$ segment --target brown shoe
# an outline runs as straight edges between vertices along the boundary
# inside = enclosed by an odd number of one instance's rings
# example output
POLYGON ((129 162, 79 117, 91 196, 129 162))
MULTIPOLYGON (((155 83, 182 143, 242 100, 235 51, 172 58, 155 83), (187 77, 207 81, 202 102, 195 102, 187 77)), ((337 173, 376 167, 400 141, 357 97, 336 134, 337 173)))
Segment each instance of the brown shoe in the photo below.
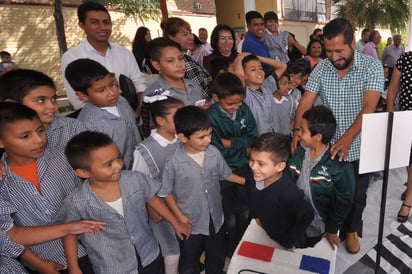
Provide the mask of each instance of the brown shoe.
POLYGON ((346 238, 345 245, 346 249, 349 253, 354 254, 358 253, 360 249, 360 244, 357 232, 349 232, 351 233, 346 233, 346 238))

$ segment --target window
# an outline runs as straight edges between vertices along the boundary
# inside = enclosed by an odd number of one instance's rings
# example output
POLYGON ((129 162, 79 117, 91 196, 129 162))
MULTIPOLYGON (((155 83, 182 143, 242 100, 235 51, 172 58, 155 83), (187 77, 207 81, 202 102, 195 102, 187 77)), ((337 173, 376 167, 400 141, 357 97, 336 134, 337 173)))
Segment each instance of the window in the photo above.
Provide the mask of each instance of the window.
POLYGON ((326 0, 284 0, 284 8, 283 10, 284 14, 284 18, 289 19, 301 20, 316 21, 327 21, 327 7, 326 0))

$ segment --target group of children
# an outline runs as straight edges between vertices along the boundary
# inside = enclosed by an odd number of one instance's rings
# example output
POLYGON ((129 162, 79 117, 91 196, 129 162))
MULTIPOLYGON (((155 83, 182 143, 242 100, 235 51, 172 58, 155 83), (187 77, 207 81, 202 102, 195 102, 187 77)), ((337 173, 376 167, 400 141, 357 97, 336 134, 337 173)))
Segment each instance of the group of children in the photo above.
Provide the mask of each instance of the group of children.
POLYGON ((336 122, 330 110, 322 106, 315 107, 304 114, 300 135, 302 146, 289 158, 290 123, 297 98, 289 94, 291 78, 296 75, 283 69, 265 79, 260 59, 253 55, 242 56, 244 80, 229 72, 218 73, 213 86, 212 103, 203 95, 198 85, 184 78, 185 64, 179 45, 167 38, 156 38, 149 44, 150 56, 154 67, 160 72, 159 77, 145 92, 143 99, 149 112, 151 135, 142 141, 137 126, 135 113, 122 96, 115 76, 97 62, 87 59, 78 59, 67 66, 65 76, 79 97, 87 102, 77 119, 57 116, 56 88, 52 80, 40 72, 18 69, 0 76, 0 147, 5 150, 2 159, 7 172, 0 184, 1 226, 0 240, 9 244, 1 246, 1 260, 17 263, 11 259, 20 256, 20 261, 25 267, 23 271, 34 273, 66 269, 71 273, 200 273, 199 259, 204 251, 206 273, 222 273, 226 257, 232 255, 251 218, 255 219, 272 238, 288 249, 313 246, 324 234, 332 246, 339 244, 338 230, 350 208, 354 190, 354 175, 350 165, 329 158, 329 143, 336 127, 336 122), (43 237, 33 237, 31 241, 13 231, 22 229, 30 230, 31 235, 43 233, 43 228, 52 231, 43 237), (287 115, 277 113, 281 105, 287 115))

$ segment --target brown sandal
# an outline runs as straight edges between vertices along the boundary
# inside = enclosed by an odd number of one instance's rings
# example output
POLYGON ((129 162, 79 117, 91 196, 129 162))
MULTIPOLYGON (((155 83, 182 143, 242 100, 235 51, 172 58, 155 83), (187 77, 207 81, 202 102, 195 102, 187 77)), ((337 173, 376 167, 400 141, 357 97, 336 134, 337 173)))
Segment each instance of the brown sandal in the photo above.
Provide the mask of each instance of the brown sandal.
POLYGON ((402 207, 400 208, 405 207, 409 209, 408 212, 408 214, 406 215, 400 215, 398 212, 397 218, 398 222, 403 223, 407 221, 409 217, 409 213, 411 208, 411 205, 408 205, 404 203, 400 206, 402 207))

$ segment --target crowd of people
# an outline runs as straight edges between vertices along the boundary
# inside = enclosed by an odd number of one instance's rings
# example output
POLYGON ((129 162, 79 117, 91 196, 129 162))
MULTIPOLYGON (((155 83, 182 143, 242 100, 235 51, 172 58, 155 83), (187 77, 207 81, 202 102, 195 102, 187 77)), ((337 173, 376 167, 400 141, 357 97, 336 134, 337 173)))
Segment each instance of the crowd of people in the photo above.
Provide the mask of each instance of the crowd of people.
MULTIPOLYGON (((255 219, 268 235, 288 250, 314 246, 324 236, 334 249, 344 240, 348 253, 359 252, 362 233, 362 218, 370 174, 359 174, 360 137, 363 114, 375 112, 379 101, 386 98, 387 111, 395 111, 399 92, 399 110, 410 110, 410 52, 404 53, 400 35, 393 35, 393 44, 386 47, 380 61, 376 48, 381 38, 377 30, 363 30, 361 40, 355 42, 353 26, 346 19, 338 18, 327 23, 323 29, 314 29, 307 46, 300 44, 293 34, 279 29, 279 19, 275 12, 248 11, 245 15, 247 30, 242 41, 237 42, 234 30, 229 25, 219 24, 212 31, 209 45, 207 28, 200 28, 197 36, 193 34, 189 23, 178 17, 171 17, 160 22, 164 36, 152 39, 149 28, 137 28, 131 51, 110 41, 112 24, 109 12, 100 3, 86 2, 78 7, 79 26, 86 33, 86 39, 62 55, 62 73, 67 96, 75 111, 68 117, 59 116, 55 82, 42 72, 19 68, 8 59, 2 62, 0 81, 0 146, 4 151, 0 168, 2 176, 0 187, 0 273, 200 273, 203 267, 208 274, 223 273, 226 260, 232 256, 251 219, 255 219)), ((403 201, 398 217, 399 222, 407 221, 412 202, 412 169, 408 167, 408 188, 402 195, 403 201)))

